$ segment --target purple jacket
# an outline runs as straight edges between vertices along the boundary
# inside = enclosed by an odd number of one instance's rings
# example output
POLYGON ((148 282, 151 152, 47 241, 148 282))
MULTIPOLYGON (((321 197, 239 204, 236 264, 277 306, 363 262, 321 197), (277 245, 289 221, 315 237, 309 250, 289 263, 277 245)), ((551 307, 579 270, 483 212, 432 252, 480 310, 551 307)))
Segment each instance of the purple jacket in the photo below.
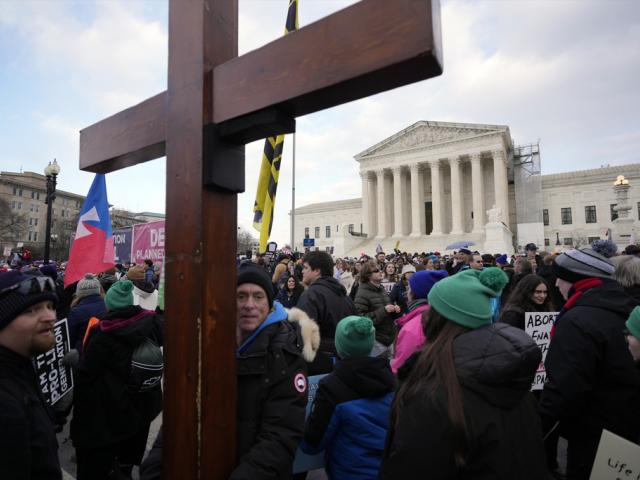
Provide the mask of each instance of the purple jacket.
POLYGON ((395 355, 391 363, 391 369, 395 375, 397 371, 412 354, 424 346, 426 339, 423 332, 422 325, 422 313, 429 310, 429 305, 425 303, 421 303, 407 314, 396 320, 397 325, 401 328, 396 340, 395 355))

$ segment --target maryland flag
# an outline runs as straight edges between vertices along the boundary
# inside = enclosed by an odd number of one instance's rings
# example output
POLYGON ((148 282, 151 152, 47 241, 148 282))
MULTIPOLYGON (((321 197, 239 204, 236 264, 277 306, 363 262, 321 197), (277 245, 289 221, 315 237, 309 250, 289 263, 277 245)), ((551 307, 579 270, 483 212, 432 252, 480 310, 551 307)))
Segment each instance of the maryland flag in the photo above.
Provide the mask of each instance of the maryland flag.
MULTIPOLYGON (((254 209, 254 220, 253 225, 256 230, 260 232, 260 242, 259 247, 260 253, 264 253, 270 236, 272 227, 276 193, 277 189, 284 138, 283 134, 276 137, 269 137, 265 141, 254 209)), ((289 0, 289 4, 285 29, 285 35, 298 28, 298 0, 289 0)))

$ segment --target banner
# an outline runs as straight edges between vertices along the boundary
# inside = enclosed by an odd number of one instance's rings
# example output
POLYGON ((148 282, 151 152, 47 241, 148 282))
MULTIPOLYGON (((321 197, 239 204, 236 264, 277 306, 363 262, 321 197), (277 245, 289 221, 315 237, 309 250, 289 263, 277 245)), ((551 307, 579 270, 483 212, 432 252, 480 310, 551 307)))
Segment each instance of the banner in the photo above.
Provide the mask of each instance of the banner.
POLYGON ((142 264, 146 258, 155 263, 162 263, 164 256, 165 232, 165 220, 141 224, 133 225, 133 231, 132 262, 138 264, 142 264))
POLYGON ((115 262, 124 264, 131 261, 132 239, 133 232, 132 231, 132 227, 125 227, 113 231, 114 244, 115 258, 115 262))
MULTIPOLYGON (((318 453, 314 455, 309 455, 304 453, 298 447, 292 469, 294 474, 322 468, 324 467, 324 451, 318 453)), ((309 416, 318 387, 321 379, 327 376, 327 374, 322 374, 308 377, 308 403, 306 407, 305 420, 309 416)))
POLYGON ((559 312, 525 312, 525 330, 532 338, 536 343, 542 352, 542 359, 534 378, 532 385, 531 390, 539 390, 543 389, 546 378, 546 372, 544 363, 550 342, 550 332, 559 312))
POLYGON ((39 384, 45 399, 49 405, 53 405, 58 402, 61 398, 73 388, 73 380, 71 368, 63 365, 62 362, 65 355, 70 349, 67 318, 57 321, 54 327, 55 345, 51 350, 37 356, 35 360, 36 372, 39 384))
POLYGON ((590 476, 590 480, 616 480, 623 479, 636 480, 640 478, 640 446, 634 443, 616 435, 606 430, 603 430, 600 442, 590 476))

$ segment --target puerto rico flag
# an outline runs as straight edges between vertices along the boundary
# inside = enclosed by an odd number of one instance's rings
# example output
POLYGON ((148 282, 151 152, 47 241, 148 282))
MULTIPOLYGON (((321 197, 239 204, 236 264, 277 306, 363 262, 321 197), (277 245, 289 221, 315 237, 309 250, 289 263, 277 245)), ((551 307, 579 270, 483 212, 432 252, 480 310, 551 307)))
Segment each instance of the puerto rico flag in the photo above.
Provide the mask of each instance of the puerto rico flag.
POLYGON ((105 178, 105 174, 96 174, 86 199, 82 206, 75 236, 71 249, 64 279, 65 287, 83 278, 86 273, 96 274, 114 267, 114 259, 115 255, 113 238, 109 213, 105 178))

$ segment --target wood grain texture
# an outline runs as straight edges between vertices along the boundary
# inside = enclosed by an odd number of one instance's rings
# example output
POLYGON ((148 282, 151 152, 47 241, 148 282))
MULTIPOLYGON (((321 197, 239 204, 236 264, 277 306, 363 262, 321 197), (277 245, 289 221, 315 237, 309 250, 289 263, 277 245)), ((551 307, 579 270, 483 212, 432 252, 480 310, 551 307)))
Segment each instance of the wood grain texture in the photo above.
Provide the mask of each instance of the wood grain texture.
POLYGON ((442 60, 439 18, 439 4, 437 0, 364 0, 246 54, 216 67, 214 71, 214 122, 219 123, 272 106, 295 117, 310 113, 438 75, 442 73, 442 60))
POLYGON ((174 0, 170 2, 167 153, 166 282, 166 378, 164 424, 165 443, 163 453, 164 479, 227 479, 235 463, 235 246, 237 232, 236 221, 236 194, 203 189, 203 125, 211 121, 211 68, 237 54, 237 0, 174 0))
POLYGON ((165 145, 167 125, 167 92, 163 92, 80 131, 80 169, 100 173, 106 173, 148 161, 165 155, 165 145))
MULTIPOLYGON (((364 0, 244 55, 215 65, 209 62, 207 79, 212 89, 206 98, 211 114, 204 125, 215 122, 223 132, 230 131, 229 142, 251 142, 285 125, 289 132, 293 127, 292 119, 297 117, 442 74, 442 57, 439 0, 364 0), (286 121, 274 121, 273 111, 286 121)), ((153 159, 164 155, 166 132, 166 91, 140 104, 93 125, 81 131, 80 165, 82 169, 105 173, 153 159)), ((205 49, 213 50, 216 37, 229 32, 227 23, 218 22, 205 41, 205 49)), ((183 60, 181 68, 189 68, 183 60)))

